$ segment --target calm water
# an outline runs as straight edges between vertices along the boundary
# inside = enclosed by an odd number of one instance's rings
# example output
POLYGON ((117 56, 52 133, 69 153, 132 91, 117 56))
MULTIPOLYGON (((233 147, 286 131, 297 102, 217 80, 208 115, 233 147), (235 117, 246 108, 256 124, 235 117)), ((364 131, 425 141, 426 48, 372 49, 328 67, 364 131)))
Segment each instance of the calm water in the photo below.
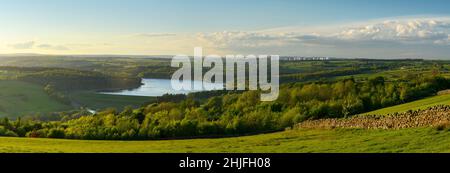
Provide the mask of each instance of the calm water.
MULTIPOLYGON (((143 85, 138 88, 130 90, 125 90, 114 92, 100 92, 103 94, 118 95, 139 96, 161 96, 165 94, 187 94, 192 92, 205 91, 207 90, 202 89, 204 90, 185 90, 179 91, 172 89, 171 80, 169 79, 142 79, 142 81, 143 85)), ((204 85, 211 86, 222 86, 222 84, 217 84, 207 83, 204 85)), ((201 81, 195 81, 192 83, 197 84, 201 84, 201 81)))

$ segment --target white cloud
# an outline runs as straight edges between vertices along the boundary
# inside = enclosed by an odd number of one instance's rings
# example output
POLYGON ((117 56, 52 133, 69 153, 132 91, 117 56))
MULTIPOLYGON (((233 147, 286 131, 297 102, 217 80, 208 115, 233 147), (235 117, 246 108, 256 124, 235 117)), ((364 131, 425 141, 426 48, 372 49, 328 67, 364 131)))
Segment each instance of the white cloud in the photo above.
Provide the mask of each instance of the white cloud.
POLYGON ((40 44, 36 46, 41 49, 52 50, 62 51, 63 50, 69 50, 69 48, 65 46, 61 45, 57 45, 45 44, 40 44))
POLYGON ((28 41, 30 42, 26 42, 13 44, 8 45, 8 46, 13 48, 16 49, 32 49, 35 44, 35 42, 33 41, 28 41))
POLYGON ((375 23, 368 25, 350 28, 346 29, 341 32, 336 34, 336 37, 340 39, 355 40, 361 40, 368 41, 366 40, 385 41, 396 41, 404 43, 432 43, 436 41, 444 41, 448 39, 448 34, 450 34, 450 20, 446 19, 411 19, 409 20, 394 20, 375 23))
POLYGON ((55 45, 43 43, 39 43, 35 41, 30 41, 26 42, 13 44, 9 44, 8 47, 10 47, 14 49, 24 49, 22 50, 29 49, 34 49, 49 50, 61 51, 65 50, 69 50, 70 49, 66 46, 62 45, 55 45))
POLYGON ((436 45, 448 45, 450 42, 450 18, 402 18, 404 19, 373 21, 368 23, 336 26, 330 27, 323 27, 319 29, 311 30, 300 28, 290 27, 289 30, 277 31, 277 29, 271 29, 263 31, 246 32, 238 31, 229 32, 229 31, 210 33, 204 33, 198 34, 198 39, 209 41, 219 49, 228 49, 232 50, 239 49, 246 49, 253 48, 253 50, 279 47, 300 46, 340 47, 344 46, 375 45, 382 46, 383 44, 387 46, 393 45, 406 45, 415 44, 431 46, 436 45))
POLYGON ((295 40, 297 36, 286 33, 275 33, 277 34, 271 33, 251 32, 237 31, 222 31, 224 32, 204 33, 198 33, 198 39, 210 42, 218 48, 224 49, 231 48, 253 48, 273 46, 282 46, 289 42, 289 40, 295 40))
POLYGON ((138 34, 134 34, 133 37, 141 37, 146 38, 161 37, 170 37, 178 35, 174 33, 140 33, 138 34))

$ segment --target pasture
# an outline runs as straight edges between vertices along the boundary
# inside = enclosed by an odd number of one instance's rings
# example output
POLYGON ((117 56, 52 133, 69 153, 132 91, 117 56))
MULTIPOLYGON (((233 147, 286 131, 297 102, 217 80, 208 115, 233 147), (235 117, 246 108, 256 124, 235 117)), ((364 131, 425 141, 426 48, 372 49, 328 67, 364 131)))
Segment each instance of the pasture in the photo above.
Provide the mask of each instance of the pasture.
POLYGON ((397 112, 402 113, 400 112, 405 112, 409 110, 415 110, 424 109, 438 105, 450 105, 450 94, 446 94, 444 95, 440 95, 427 98, 403 104, 385 108, 366 113, 362 114, 365 115, 382 115, 391 114, 397 112))
POLYGON ((206 153, 319 153, 416 153, 439 152, 450 152, 450 133, 447 129, 439 131, 433 128, 415 128, 414 129, 390 130, 337 129, 329 130, 293 130, 282 132, 252 136, 212 139, 165 140, 149 141, 103 141, 81 140, 52 139, 30 138, 18 138, 0 137, 0 152, 5 153, 206 153))
POLYGON ((17 81, 10 81, 0 80, 0 117, 8 117, 12 118, 23 115, 29 115, 43 114, 53 112, 69 110, 71 109, 71 107, 63 104, 49 97, 45 92, 42 86, 25 82, 17 81))

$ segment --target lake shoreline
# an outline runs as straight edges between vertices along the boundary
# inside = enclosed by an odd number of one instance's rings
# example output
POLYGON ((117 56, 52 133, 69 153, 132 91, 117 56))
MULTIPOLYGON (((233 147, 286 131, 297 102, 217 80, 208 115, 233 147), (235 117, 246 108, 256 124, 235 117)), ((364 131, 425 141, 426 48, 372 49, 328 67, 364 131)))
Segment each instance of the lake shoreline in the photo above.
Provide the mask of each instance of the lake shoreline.
MULTIPOLYGON (((137 96, 155 97, 159 97, 168 94, 176 95, 179 94, 184 94, 186 95, 190 93, 196 92, 209 91, 213 91, 202 88, 204 89, 198 90, 175 90, 172 84, 172 79, 143 78, 141 81, 142 85, 136 88, 131 88, 125 89, 121 88, 113 89, 109 89, 97 90, 96 92, 101 94, 114 95, 137 96)), ((201 83, 201 81, 190 80, 194 86, 199 84, 205 86, 212 87, 223 86, 223 83, 216 84, 214 83, 201 83)), ((181 88, 181 86, 176 86, 177 88, 181 88)))

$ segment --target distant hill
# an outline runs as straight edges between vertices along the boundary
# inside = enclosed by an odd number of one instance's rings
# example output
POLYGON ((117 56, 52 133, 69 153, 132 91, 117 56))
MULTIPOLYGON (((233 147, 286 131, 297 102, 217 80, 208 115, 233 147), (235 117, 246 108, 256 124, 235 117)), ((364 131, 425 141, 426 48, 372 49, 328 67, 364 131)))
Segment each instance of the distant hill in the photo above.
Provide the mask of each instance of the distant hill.
POLYGON ((73 55, 67 55, 47 54, 27 53, 18 53, 14 54, 0 54, 0 57, 70 57, 89 58, 120 58, 124 57, 129 58, 171 58, 174 56, 172 55, 123 55, 103 54, 95 54, 91 55, 87 54, 73 55))

